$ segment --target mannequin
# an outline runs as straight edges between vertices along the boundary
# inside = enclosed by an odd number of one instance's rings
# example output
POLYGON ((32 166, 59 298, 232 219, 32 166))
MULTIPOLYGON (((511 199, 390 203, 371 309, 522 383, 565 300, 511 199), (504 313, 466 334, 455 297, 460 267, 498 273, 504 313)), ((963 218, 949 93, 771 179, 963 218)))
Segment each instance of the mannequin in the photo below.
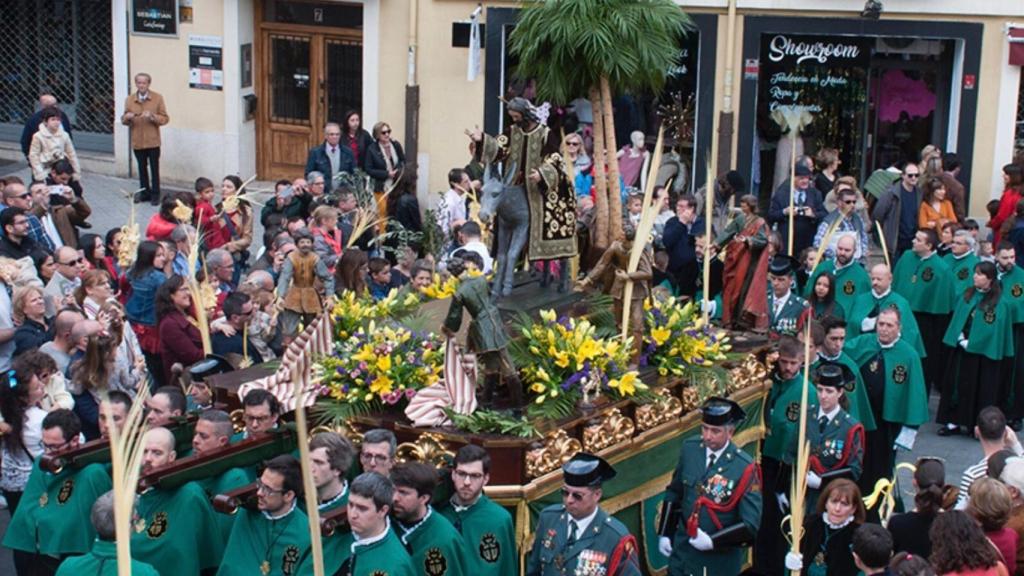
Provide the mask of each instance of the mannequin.
POLYGON ((626 186, 635 187, 639 184, 641 191, 645 186, 650 154, 645 148, 645 134, 640 131, 633 131, 630 136, 631 144, 623 147, 616 153, 619 160, 620 173, 626 186))

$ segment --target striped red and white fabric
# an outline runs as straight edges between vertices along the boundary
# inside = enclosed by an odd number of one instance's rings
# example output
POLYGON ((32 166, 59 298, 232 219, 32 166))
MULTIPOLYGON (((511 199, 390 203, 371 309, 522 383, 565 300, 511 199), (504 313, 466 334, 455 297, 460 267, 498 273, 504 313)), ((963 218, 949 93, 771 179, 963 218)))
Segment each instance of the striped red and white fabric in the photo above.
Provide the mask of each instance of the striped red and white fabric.
POLYGON ((476 369, 475 356, 469 354, 463 355, 455 338, 449 337, 446 346, 443 381, 421 390, 410 401, 404 413, 416 427, 430 427, 451 424, 443 408, 448 407, 460 414, 472 414, 477 408, 475 392, 476 386, 476 369))
POLYGON ((287 412, 296 409, 295 384, 301 385, 304 391, 304 406, 311 407, 316 401, 316 387, 312 380, 312 370, 315 357, 333 352, 333 331, 330 313, 321 315, 289 345, 283 356, 279 367, 274 374, 241 385, 238 393, 241 398, 251 389, 259 388, 268 390, 281 402, 283 411, 287 412))

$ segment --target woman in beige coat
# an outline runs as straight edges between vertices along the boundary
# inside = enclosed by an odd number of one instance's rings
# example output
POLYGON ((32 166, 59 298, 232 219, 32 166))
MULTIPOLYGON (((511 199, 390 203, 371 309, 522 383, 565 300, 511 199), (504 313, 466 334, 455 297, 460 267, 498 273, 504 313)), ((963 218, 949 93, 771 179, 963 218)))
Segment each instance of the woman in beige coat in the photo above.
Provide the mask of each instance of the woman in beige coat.
POLYGON ((56 108, 48 108, 42 112, 42 121, 37 132, 33 136, 29 152, 29 160, 33 175, 33 179, 41 181, 45 180, 51 166, 57 161, 63 159, 69 160, 73 168, 73 180, 80 180, 81 173, 75 149, 70 137, 62 128, 60 111, 56 108))

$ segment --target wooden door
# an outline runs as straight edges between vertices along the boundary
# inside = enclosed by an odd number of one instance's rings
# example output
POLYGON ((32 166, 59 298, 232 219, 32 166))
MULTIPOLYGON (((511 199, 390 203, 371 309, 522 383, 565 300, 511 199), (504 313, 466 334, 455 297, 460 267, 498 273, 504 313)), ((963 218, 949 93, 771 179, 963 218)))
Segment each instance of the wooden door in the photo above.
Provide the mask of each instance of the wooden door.
POLYGON ((258 134, 259 150, 259 172, 262 179, 294 178, 303 174, 309 149, 323 141, 323 127, 329 121, 341 123, 348 109, 360 110, 362 89, 362 53, 361 36, 358 31, 340 31, 330 34, 274 28, 263 30, 261 41, 263 70, 267 72, 261 75, 258 134))

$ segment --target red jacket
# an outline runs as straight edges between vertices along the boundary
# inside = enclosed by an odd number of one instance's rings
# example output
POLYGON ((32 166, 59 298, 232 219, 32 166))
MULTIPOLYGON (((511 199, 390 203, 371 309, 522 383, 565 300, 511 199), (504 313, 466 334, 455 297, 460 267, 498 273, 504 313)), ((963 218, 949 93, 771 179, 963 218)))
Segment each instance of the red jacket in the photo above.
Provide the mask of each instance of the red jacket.
POLYGON ((168 239, 171 233, 179 223, 176 222, 170 222, 166 220, 158 213, 151 218, 146 230, 146 240, 157 241, 168 239))
POLYGON ((205 357, 200 332, 181 311, 174 311, 163 317, 159 322, 159 337, 162 350, 161 354, 165 381, 168 385, 173 383, 171 367, 174 363, 179 363, 185 368, 205 357))
POLYGON ((1001 238, 1001 234, 1000 229, 1006 220, 1015 215, 1017 202, 1021 200, 1022 196, 1019 190, 1011 187, 1006 189, 1003 193, 1001 197, 997 214, 989 221, 988 225, 993 231, 994 236, 993 247, 997 247, 1001 238))

